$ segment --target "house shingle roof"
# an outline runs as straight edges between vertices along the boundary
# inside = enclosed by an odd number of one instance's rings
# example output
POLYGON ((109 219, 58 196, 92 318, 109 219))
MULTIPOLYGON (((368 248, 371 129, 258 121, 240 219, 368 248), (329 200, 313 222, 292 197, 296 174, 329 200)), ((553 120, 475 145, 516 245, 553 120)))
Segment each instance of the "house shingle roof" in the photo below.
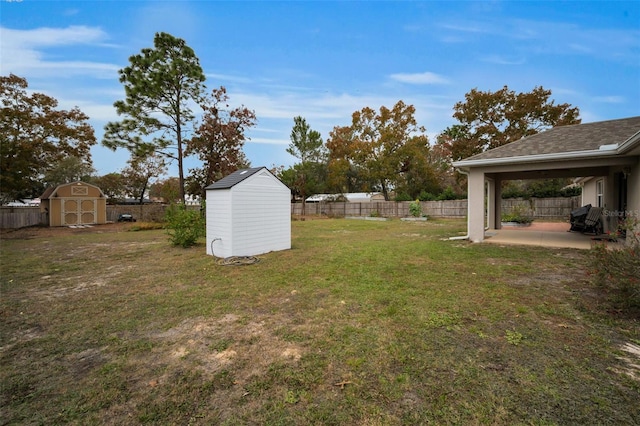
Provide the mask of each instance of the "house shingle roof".
POLYGON ((640 116, 628 118, 581 124, 556 127, 465 159, 462 161, 483 160, 550 154, 555 154, 584 151, 596 151, 603 145, 621 144, 632 137, 640 131, 640 116))
POLYGON ((252 168, 238 170, 206 187, 205 190, 210 190, 229 189, 239 183, 266 167, 256 167, 252 168))

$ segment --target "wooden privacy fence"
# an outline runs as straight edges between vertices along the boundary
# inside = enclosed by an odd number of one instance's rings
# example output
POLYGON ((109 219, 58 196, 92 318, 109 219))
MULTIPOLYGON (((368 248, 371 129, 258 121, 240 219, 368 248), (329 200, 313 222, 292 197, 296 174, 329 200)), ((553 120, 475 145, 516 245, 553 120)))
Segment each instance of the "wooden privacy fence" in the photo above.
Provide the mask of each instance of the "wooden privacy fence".
MULTIPOLYGON (((406 217, 410 215, 409 210, 410 202, 380 201, 382 202, 364 202, 360 203, 342 202, 329 202, 305 203, 305 215, 325 215, 331 217, 366 216, 395 217, 406 217)), ((570 212, 580 206, 581 197, 577 196, 569 198, 533 198, 528 200, 524 199, 508 199, 502 200, 502 213, 512 213, 515 209, 538 220, 565 220, 569 218, 570 212)), ((467 200, 447 200, 443 201, 420 201, 422 212, 426 216, 449 218, 462 218, 467 216, 467 200)), ((292 207, 292 215, 302 215, 302 203, 294 203, 292 207)))
POLYGON ((521 198, 513 199, 506 199, 502 200, 502 213, 511 213, 515 210, 519 210, 525 214, 529 215, 535 219, 540 220, 551 220, 568 219, 571 211, 580 207, 581 199, 580 195, 567 198, 534 198, 526 200, 521 198))
MULTIPOLYGON (((410 202, 381 201, 359 203, 335 202, 306 203, 306 215, 325 215, 331 217, 359 216, 364 217, 405 217, 410 216, 409 209, 410 202)), ((580 207, 581 196, 567 198, 534 198, 529 200, 521 199, 508 199, 502 200, 502 213, 510 213, 517 209, 523 213, 531 216, 536 220, 567 220, 571 211, 580 207)), ((0 212, 0 228, 7 229, 41 225, 48 225, 48 218, 46 213, 41 213, 38 207, 1 207, 0 212)), ((146 204, 144 205, 107 205, 107 221, 116 222, 120 214, 132 214, 137 221, 146 222, 159 222, 163 221, 167 205, 146 204)), ((467 200, 448 200, 444 201, 421 201, 422 214, 432 217, 455 218, 464 218, 467 214, 467 200)), ((292 215, 300 215, 302 211, 302 203, 292 203, 291 208, 292 215)), ((189 209, 199 209, 201 206, 188 206, 189 209)), ((258 204, 254 208, 261 208, 258 204)))
MULTIPOLYGON (((409 208, 410 202, 381 201, 379 202, 332 202, 306 203, 305 210, 307 215, 325 215, 331 217, 342 217, 357 216, 364 217, 368 216, 391 217, 406 217, 410 215, 409 208)), ((453 218, 460 217, 465 217, 467 212, 467 200, 450 200, 446 201, 429 201, 421 202, 422 212, 428 216, 453 218)), ((296 203, 292 205, 292 214, 296 215, 300 215, 302 211, 302 203, 296 203)))
POLYGON ((41 213, 39 207, 2 207, 0 210, 0 229, 13 229, 37 225, 48 225, 48 213, 41 213))

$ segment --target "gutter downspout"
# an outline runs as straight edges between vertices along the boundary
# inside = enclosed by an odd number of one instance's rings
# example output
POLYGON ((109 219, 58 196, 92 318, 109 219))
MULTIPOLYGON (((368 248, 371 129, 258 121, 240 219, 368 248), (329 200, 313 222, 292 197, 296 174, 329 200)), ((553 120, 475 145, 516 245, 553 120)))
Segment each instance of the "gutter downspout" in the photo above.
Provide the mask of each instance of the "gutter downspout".
MULTIPOLYGON (((463 236, 450 237, 449 240, 468 240, 469 238, 469 215, 468 213, 467 226, 467 234, 463 236)), ((463 170, 459 168, 456 168, 456 171, 468 177, 469 177, 469 172, 463 170)), ((468 196, 467 199, 468 201, 468 196)), ((469 205, 468 208, 469 210, 469 205)))

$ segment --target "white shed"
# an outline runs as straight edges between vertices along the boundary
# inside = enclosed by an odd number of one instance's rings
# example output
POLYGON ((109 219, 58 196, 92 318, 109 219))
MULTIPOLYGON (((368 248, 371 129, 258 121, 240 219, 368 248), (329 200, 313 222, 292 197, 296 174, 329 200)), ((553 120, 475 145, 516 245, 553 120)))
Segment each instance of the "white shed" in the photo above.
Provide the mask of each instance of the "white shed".
POLYGON ((234 256, 250 256, 275 251, 291 249, 291 190, 264 167, 256 167, 237 171, 214 183, 206 188, 206 232, 207 254, 223 258, 234 256))

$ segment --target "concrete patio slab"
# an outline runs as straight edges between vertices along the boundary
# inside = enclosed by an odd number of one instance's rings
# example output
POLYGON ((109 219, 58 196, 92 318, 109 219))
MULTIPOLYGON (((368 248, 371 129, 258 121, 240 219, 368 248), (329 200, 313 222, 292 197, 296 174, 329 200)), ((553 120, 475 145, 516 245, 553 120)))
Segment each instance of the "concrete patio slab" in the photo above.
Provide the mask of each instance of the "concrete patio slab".
POLYGON ((506 226, 499 230, 490 230, 485 232, 485 243, 509 245, 525 245, 562 248, 589 249, 598 241, 594 235, 586 235, 579 232, 569 232, 570 224, 559 222, 538 223, 534 222, 530 226, 524 227, 516 227, 506 226))

